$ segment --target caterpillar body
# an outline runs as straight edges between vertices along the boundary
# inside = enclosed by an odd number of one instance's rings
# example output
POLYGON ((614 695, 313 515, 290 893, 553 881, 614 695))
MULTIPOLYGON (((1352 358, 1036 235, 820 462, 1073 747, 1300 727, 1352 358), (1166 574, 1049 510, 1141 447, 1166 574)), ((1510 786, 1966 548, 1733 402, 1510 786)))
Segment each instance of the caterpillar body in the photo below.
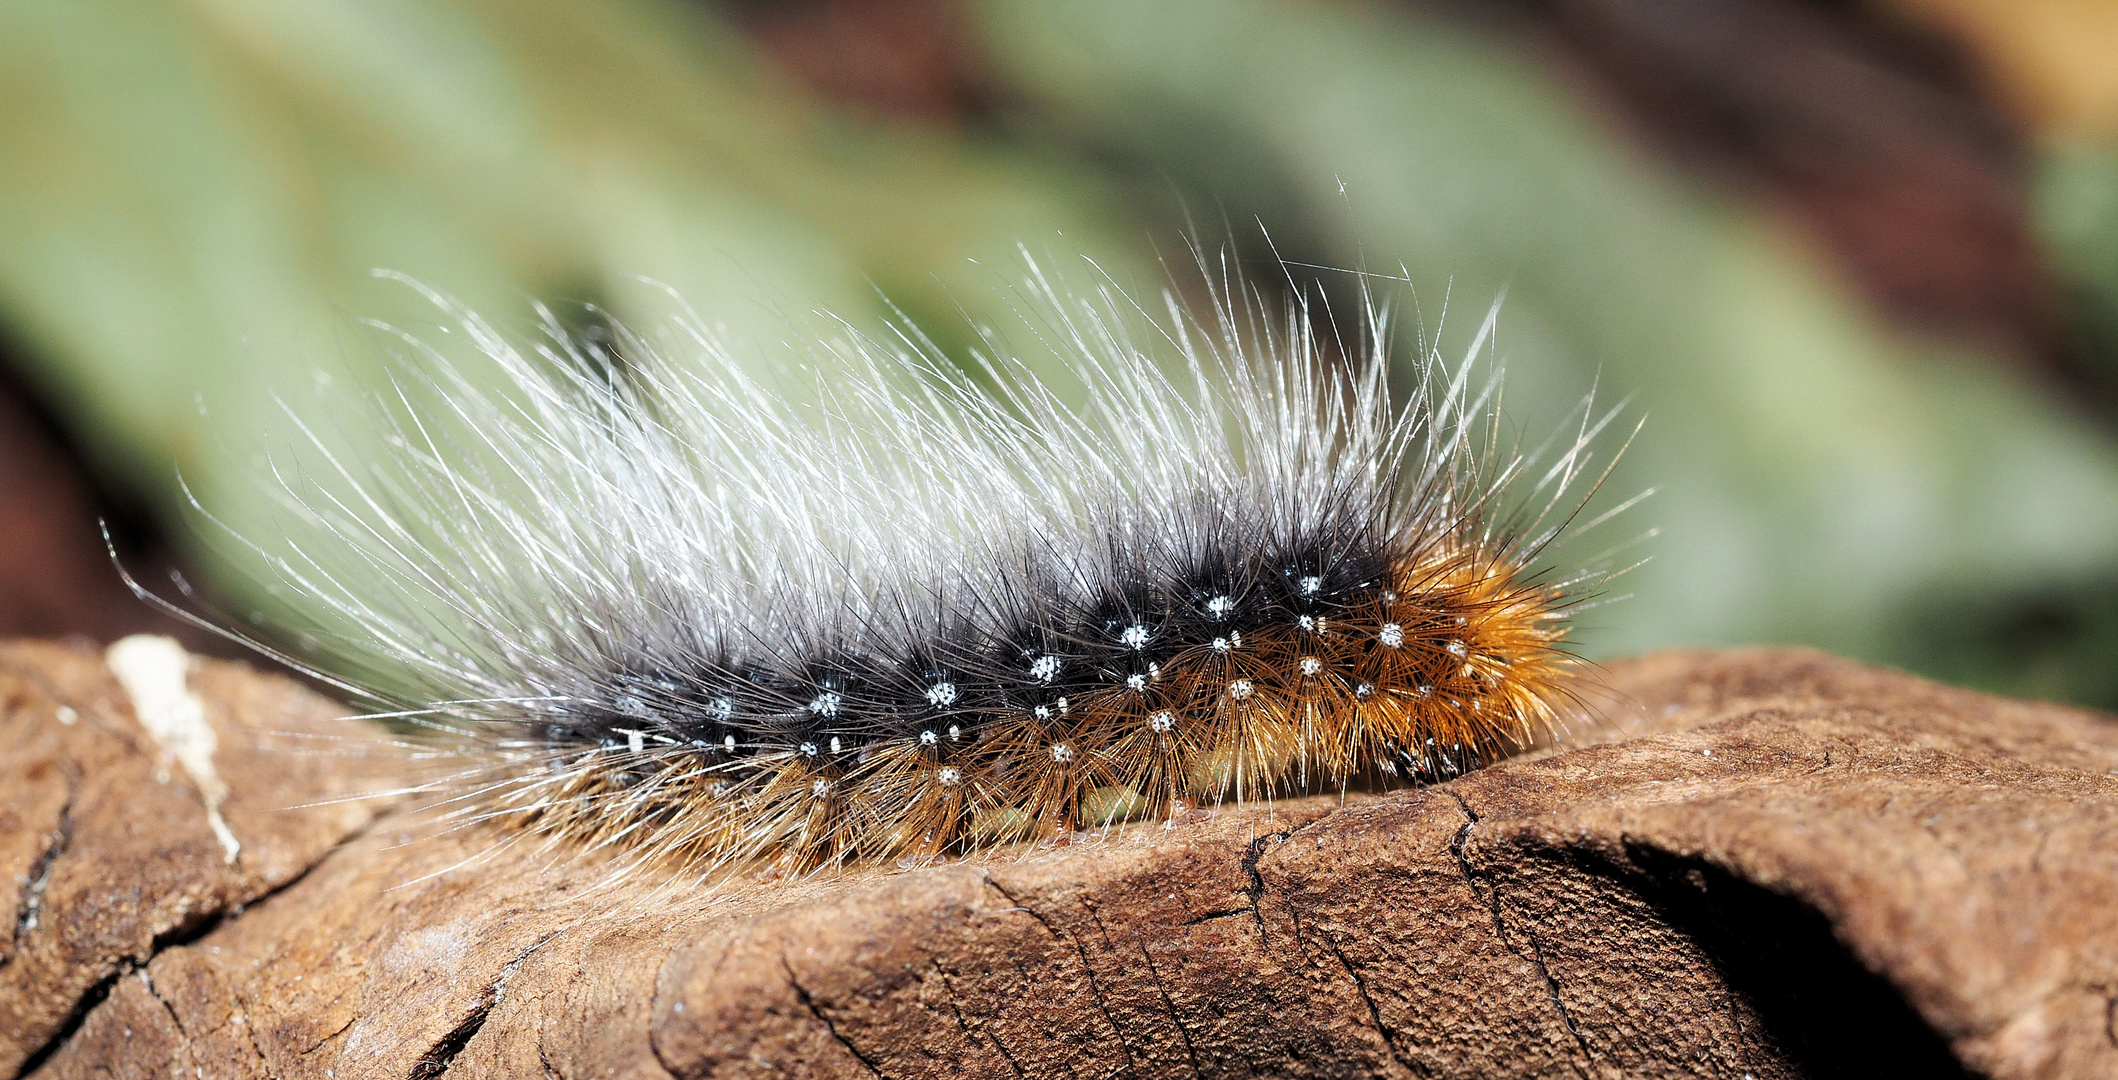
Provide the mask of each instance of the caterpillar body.
POLYGON ((1031 267, 1032 329, 1070 374, 1041 381, 993 334, 969 376, 909 328, 880 340, 841 324, 818 340, 818 405, 788 405, 691 320, 659 336, 586 340, 542 308, 536 333, 512 338, 440 294, 428 294, 489 371, 479 375, 396 330, 406 379, 381 408, 395 456, 365 465, 325 454, 324 482, 288 481, 295 508, 333 536, 333 556, 255 546, 284 582, 336 611, 339 661, 303 660, 344 687, 421 726, 446 775, 425 785, 460 816, 704 874, 746 862, 797 872, 856 862, 920 860, 1281 793, 1439 780, 1533 745, 1562 722, 1581 664, 1567 649, 1567 616, 1609 573, 1555 574, 1539 561, 1601 477, 1591 446, 1613 415, 1582 406, 1579 429, 1544 461, 1500 449, 1496 379, 1425 353, 1402 405, 1390 393, 1386 317, 1371 304, 1351 342, 1302 294, 1279 308, 1225 274, 1199 316, 1171 294, 1152 316, 1120 288, 1068 296, 1031 267))

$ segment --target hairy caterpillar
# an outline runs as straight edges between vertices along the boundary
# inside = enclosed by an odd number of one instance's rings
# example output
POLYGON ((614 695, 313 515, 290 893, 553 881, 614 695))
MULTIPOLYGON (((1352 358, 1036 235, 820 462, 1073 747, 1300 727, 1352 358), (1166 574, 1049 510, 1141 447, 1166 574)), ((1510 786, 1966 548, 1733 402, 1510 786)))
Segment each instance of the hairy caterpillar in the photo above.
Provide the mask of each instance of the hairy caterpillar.
POLYGON ((372 675, 331 681, 424 728, 449 767, 430 785, 458 814, 702 872, 759 860, 797 871, 855 861, 919 859, 1282 792, 1438 780, 1532 745, 1560 722, 1580 663, 1566 649, 1566 617, 1610 572, 1551 573, 1539 560, 1601 481, 1591 446, 1614 415, 1581 405, 1578 430, 1543 461, 1500 448, 1496 379, 1425 353, 1408 402, 1392 404, 1385 316, 1370 303, 1351 342, 1304 293, 1280 309, 1225 274, 1199 316, 1171 295, 1152 317, 1119 288, 1067 296, 1031 267, 1034 327, 1080 385, 1047 385, 991 336, 973 378, 910 329, 883 341, 842 326, 821 342, 819 406, 787 405, 696 324, 680 323, 663 339, 584 340, 544 308, 534 340, 514 340, 442 295, 427 294, 498 379, 478 379, 402 332, 407 379, 380 408, 395 458, 363 465, 323 453, 325 484, 286 483, 297 508, 335 538, 333 556, 255 548, 284 582, 337 613, 340 663, 291 661, 313 672, 367 664, 372 675))

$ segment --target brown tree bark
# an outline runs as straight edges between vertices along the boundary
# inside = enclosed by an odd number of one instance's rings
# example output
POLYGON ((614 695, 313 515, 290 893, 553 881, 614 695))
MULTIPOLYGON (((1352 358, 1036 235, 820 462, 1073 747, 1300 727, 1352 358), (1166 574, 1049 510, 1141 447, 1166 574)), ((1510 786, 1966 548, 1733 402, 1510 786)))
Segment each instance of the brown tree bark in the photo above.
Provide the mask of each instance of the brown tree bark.
POLYGON ((951 865, 858 872, 819 882, 749 881, 705 897, 558 852, 472 830, 425 836, 374 801, 324 801, 384 785, 399 752, 287 682, 209 661, 190 680, 218 733, 223 817, 242 848, 232 864, 208 825, 199 790, 139 728, 97 654, 18 644, 0 651, 0 864, 15 931, 0 955, 0 1073, 42 1077, 1503 1076, 2118 1075, 2118 727, 2098 714, 1979 695, 1798 650, 1662 654, 1611 666, 1609 723, 1552 750, 1419 791, 1290 801, 951 865), (331 752, 294 754, 282 744, 323 732, 331 752))

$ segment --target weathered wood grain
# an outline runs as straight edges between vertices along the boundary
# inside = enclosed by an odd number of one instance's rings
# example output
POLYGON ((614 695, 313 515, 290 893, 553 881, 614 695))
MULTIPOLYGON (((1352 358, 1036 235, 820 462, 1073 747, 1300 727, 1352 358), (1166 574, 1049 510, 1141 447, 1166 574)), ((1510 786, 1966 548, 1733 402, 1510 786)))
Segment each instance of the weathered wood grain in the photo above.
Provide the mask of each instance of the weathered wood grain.
POLYGON ((232 860, 211 828, 197 785, 137 723, 126 695, 106 669, 101 650, 19 642, 0 645, 0 933, 0 1075, 13 1075, 122 977, 172 945, 197 936, 243 905, 284 886, 373 818, 379 804, 344 797, 374 789, 389 760, 372 731, 338 720, 344 711, 285 680, 263 677, 241 665, 204 661, 190 679, 219 738, 217 768, 231 790, 219 809, 242 848, 232 860))
MULTIPOLYGON (((2118 723, 2098 714, 1971 694, 1797 650, 1662 654, 1612 666, 1609 723, 1553 752, 1505 763, 1432 789, 1229 811, 960 864, 868 871, 822 881, 742 881, 705 896, 636 874, 612 884, 604 864, 475 831, 428 835, 402 815, 366 823, 364 806, 280 813, 280 834, 243 807, 292 804, 289 787, 349 790, 388 760, 384 752, 307 759, 318 771, 231 760, 229 821, 260 861, 225 867, 179 781, 155 785, 153 761, 87 656, 21 646, 6 652, 5 780, 0 866, 36 868, 51 848, 49 823, 100 811, 109 828, 70 831, 58 858, 95 866, 102 893, 42 885, 35 927, 17 935, 0 978, 0 1014, 38 1077, 1545 1076, 2118 1075, 2118 723), (24 957, 48 955, 54 918, 82 920, 65 937, 80 973, 53 984, 18 974, 24 957), (47 718, 59 699, 97 704, 103 725, 92 744, 47 718)), ((330 712, 284 683, 208 664, 193 683, 229 724, 287 728, 330 712)))

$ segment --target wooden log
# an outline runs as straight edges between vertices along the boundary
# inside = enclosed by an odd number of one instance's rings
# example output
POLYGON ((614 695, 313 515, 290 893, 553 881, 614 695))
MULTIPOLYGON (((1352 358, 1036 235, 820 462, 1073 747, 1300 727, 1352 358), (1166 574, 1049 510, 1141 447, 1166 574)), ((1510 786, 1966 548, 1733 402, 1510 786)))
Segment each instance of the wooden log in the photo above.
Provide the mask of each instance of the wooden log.
POLYGON ((31 643, 0 644, 0 926, 13 929, 0 943, 0 1075, 12 1075, 47 1052, 56 1034, 75 1025, 128 974, 181 943, 200 937, 247 904, 286 886, 373 818, 380 804, 345 797, 380 785, 382 772, 402 767, 373 731, 337 719, 345 711, 285 681, 221 661, 201 664, 189 680, 216 740, 210 759, 226 792, 210 817, 200 784, 181 761, 181 731, 158 739, 140 724, 129 695, 108 670, 101 650, 31 643))
POLYGON ((228 865, 185 774, 157 784, 158 753, 93 655, 25 644, 0 651, 7 740, 0 747, 0 863, 20 882, 15 937, 0 972, 0 1071, 43 1077, 1530 1076, 2118 1076, 2118 727, 2101 714, 1973 694, 1799 650, 1667 653, 1611 666, 1609 723, 1560 747, 1420 791, 1293 800, 921 869, 879 868, 810 881, 744 880, 706 894, 477 829, 431 835, 364 802, 270 811, 375 785, 393 751, 356 733, 362 752, 283 759, 236 747, 257 730, 318 731, 330 708, 279 680, 208 662, 191 679, 222 739, 223 811, 243 853, 228 865))

